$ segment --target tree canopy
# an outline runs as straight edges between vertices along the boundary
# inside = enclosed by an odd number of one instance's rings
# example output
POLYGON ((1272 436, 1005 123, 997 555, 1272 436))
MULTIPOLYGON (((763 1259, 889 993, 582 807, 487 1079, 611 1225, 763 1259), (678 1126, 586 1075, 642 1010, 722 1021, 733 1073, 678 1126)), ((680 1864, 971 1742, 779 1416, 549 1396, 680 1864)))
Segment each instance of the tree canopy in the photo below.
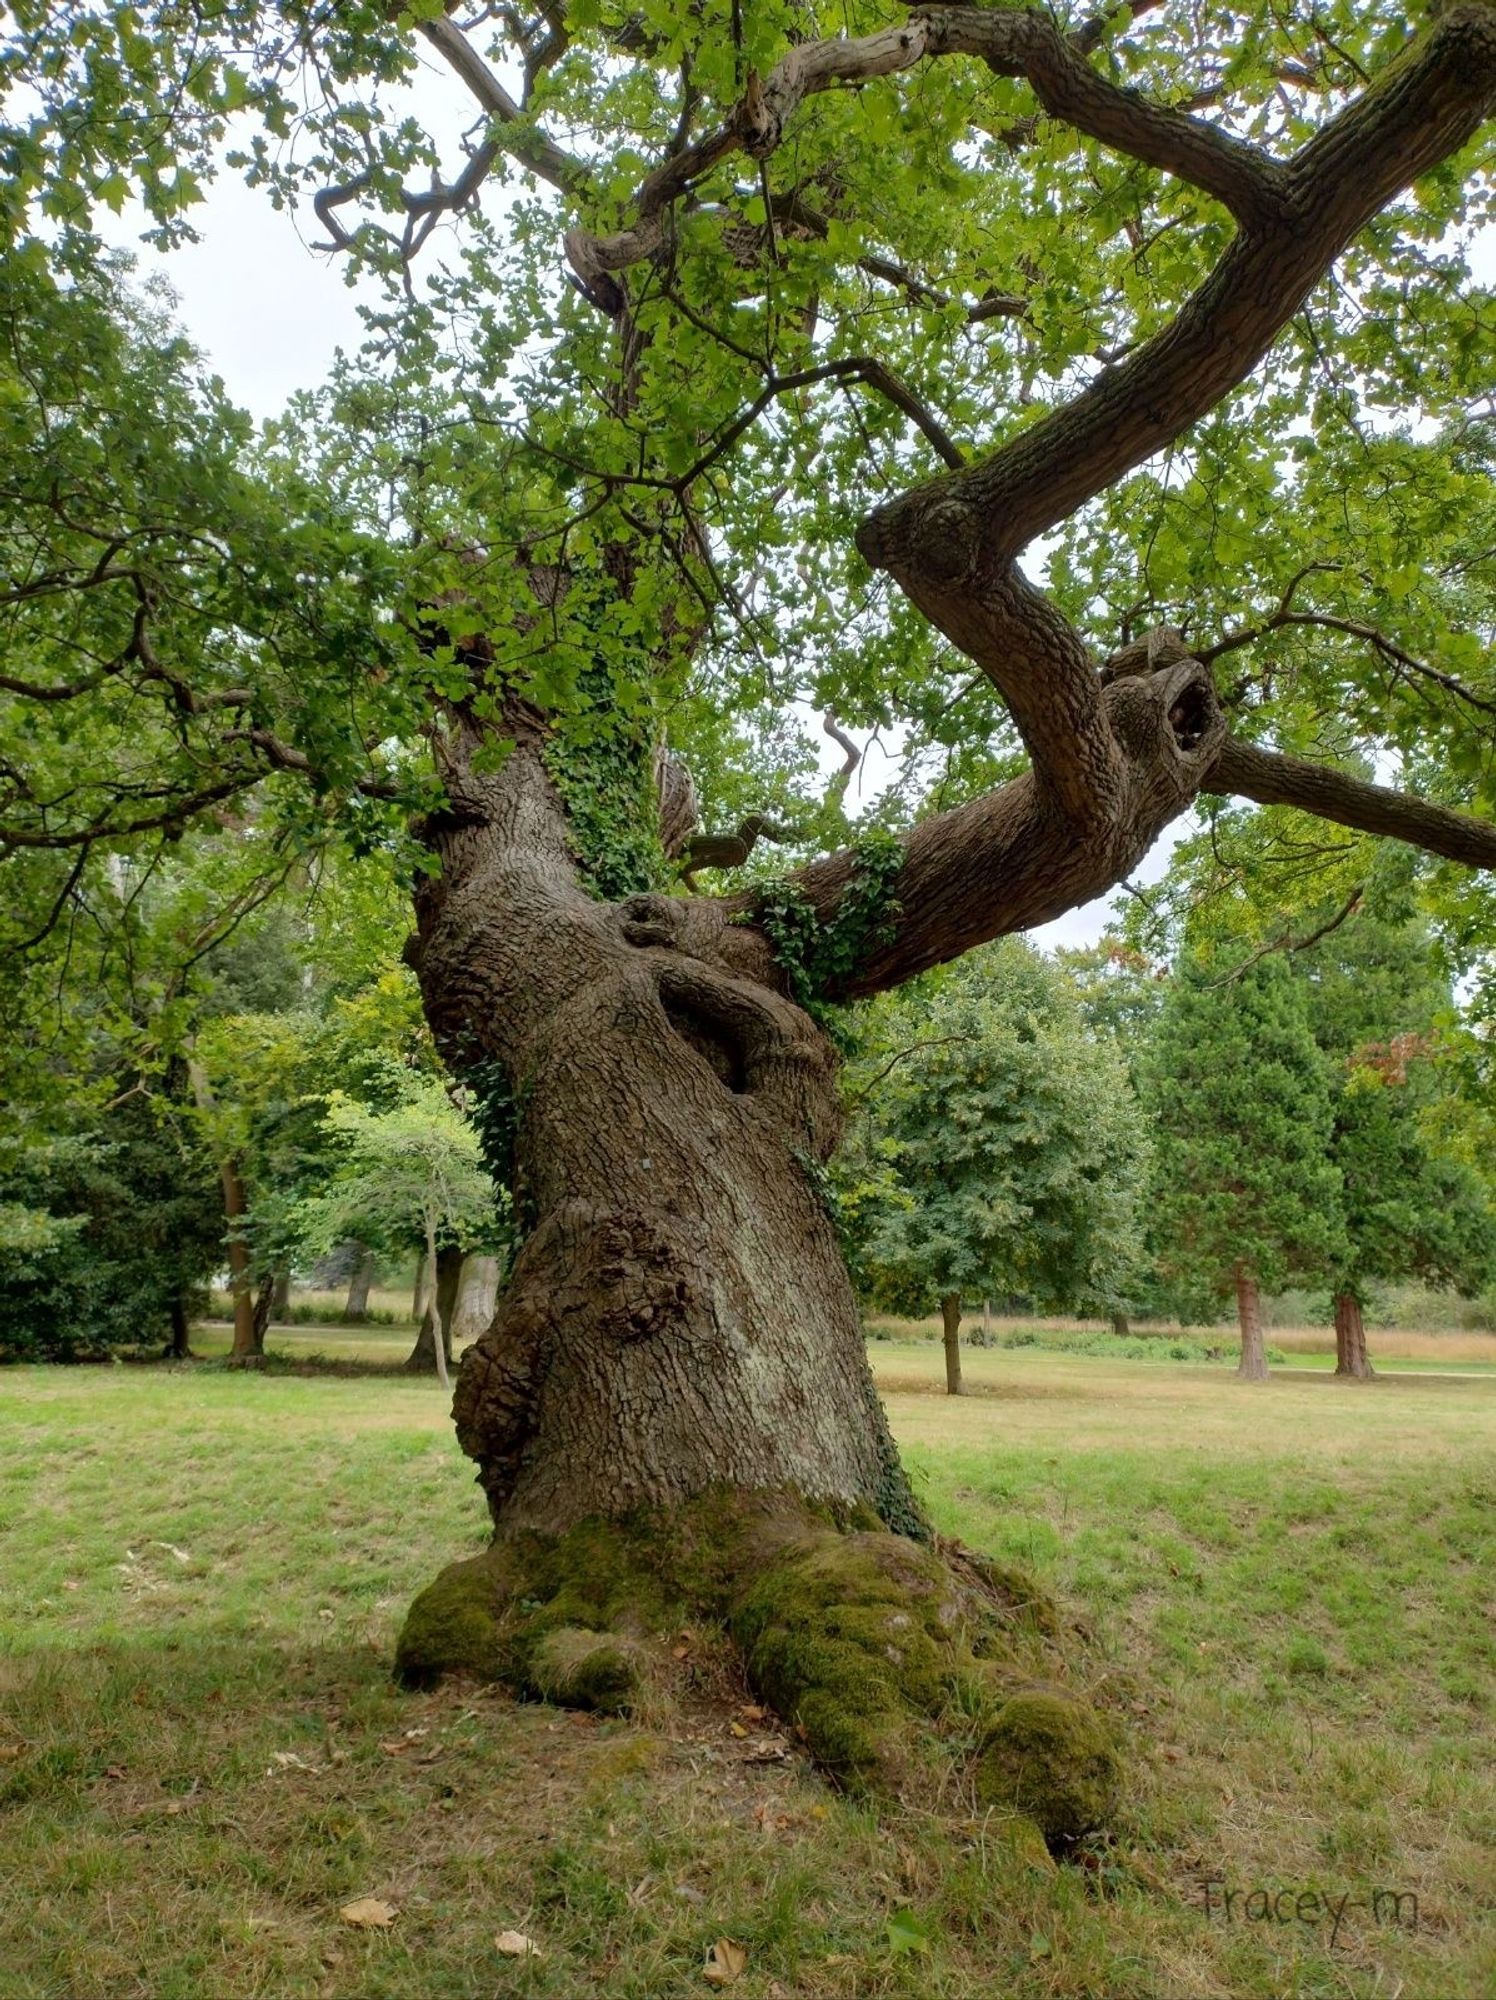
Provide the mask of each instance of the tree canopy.
MULTIPOLYGON (((842 817, 821 798, 804 702, 865 733, 898 730, 903 772, 878 812, 939 825, 907 843, 905 917, 862 979, 879 984, 1106 887, 1196 785, 1299 806, 1479 861, 1496 855, 1485 830, 1391 800, 1361 775, 1392 770, 1441 801, 1490 810, 1491 425, 1483 412, 1492 310, 1468 257, 1490 205, 1478 132, 1496 72, 1490 6, 1465 0, 1412 34, 1395 7, 1195 11, 1154 3, 1068 19, 1021 9, 650 5, 617 18, 590 0, 460 22, 438 4, 322 12, 239 0, 203 8, 20 5, 0 49, 11 182, 4 209, 7 729, 0 826, 28 936, 78 893, 95 844, 176 839, 252 789, 297 838, 381 839, 380 807, 432 796, 431 719, 455 701, 503 756, 514 697, 548 714, 580 844, 607 894, 669 874, 638 804, 659 735, 687 757, 706 826, 775 825, 801 855, 835 843, 842 817), (159 245, 190 236, 211 178, 235 170, 316 225, 321 251, 383 284, 364 352, 258 441, 89 234, 100 211, 138 202, 159 245), (1180 664, 1165 704, 1187 768, 1142 782, 1133 643, 1152 630, 1141 663, 1218 662, 1212 687, 1180 664), (967 901, 961 921, 925 892, 1010 853, 1037 813, 1051 853, 1045 879, 967 901), (1022 814, 939 816, 1019 769, 1026 752, 1041 783, 1022 814), (439 130, 413 117, 407 85, 435 63, 470 102, 439 130), (1056 535, 1045 610, 1010 564, 1041 533, 1056 535), (1086 642, 1113 663, 1098 689, 1086 642), (427 607, 461 603, 448 631, 427 607)), ((845 869, 807 883, 817 909, 840 896, 845 869)))

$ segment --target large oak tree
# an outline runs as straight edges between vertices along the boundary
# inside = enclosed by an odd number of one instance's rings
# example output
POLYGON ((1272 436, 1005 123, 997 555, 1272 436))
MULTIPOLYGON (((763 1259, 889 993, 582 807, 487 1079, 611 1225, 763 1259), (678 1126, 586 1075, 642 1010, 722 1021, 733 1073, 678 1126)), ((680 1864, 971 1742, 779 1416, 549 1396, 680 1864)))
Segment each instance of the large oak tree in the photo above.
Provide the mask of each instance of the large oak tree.
POLYGON ((614 1700, 633 1673, 624 1623, 663 1590, 725 1611, 759 1683, 839 1769, 896 1772, 911 1719, 957 1705, 993 1715, 979 1782, 1065 1834, 1093 1817, 1106 1756, 1084 1719, 1004 1691, 982 1587, 929 1552, 872 1386, 822 1181, 840 1120, 825 1004, 870 994, 1110 889, 1201 791, 1285 804, 1479 867, 1496 863, 1496 829, 1479 816, 1490 675, 1447 619, 1420 656, 1376 602, 1352 618, 1359 555, 1298 503, 1313 449, 1371 465, 1388 406, 1456 430, 1488 480, 1471 414, 1491 335, 1461 252, 1482 200, 1475 143, 1496 95, 1496 9, 1463 0, 1413 24, 1394 6, 1201 10, 1149 1, 1083 18, 1022 7, 570 0, 520 7, 35 6, 14 10, 10 288, 4 688, 9 696, 0 831, 44 930, 108 847, 182 835, 252 790, 267 824, 388 842, 402 807, 418 853, 412 954, 438 1043, 509 1132, 522 1248, 493 1324, 462 1364, 455 1418, 494 1509, 495 1549, 432 1588, 406 1628, 407 1672, 476 1663, 546 1692, 614 1700), (325 251, 387 281, 364 358, 255 447, 210 393, 113 335, 87 233, 92 210, 139 196, 161 243, 181 238, 226 131, 252 181, 313 209, 325 251), (897 841, 843 838, 845 791, 810 799, 793 715, 798 698, 856 727, 908 732, 897 841), (425 130, 397 93, 420 59, 444 68, 471 100, 468 139, 425 130), (1411 701, 1432 703, 1417 749, 1438 804, 1357 776, 1357 753, 1402 742, 1411 701), (784 881, 688 879, 761 856, 776 834, 799 843, 784 881), (1276 647, 1296 619, 1323 641, 1286 686, 1276 647), (1363 702, 1391 648, 1401 677, 1388 723, 1363 702), (1018 568, 1040 536, 1055 538, 1048 592, 1018 568), (1037 1763, 1068 1775, 1041 1798, 1026 1775, 1037 1763))

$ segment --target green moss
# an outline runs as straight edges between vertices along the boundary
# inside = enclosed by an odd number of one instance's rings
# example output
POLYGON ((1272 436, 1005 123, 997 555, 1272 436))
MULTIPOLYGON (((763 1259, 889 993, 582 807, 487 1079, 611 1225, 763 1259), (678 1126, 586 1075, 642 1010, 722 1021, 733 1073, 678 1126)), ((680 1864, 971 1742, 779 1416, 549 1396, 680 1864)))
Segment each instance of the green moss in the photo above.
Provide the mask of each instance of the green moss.
POLYGON ((529 1690, 541 1698, 567 1706, 613 1714, 625 1712, 643 1679, 644 1650, 628 1638, 574 1627, 561 1627, 543 1634, 529 1655, 529 1690))
POLYGON ((1011 1622, 1025 1625, 1038 1634, 1051 1639, 1060 1636, 1061 1620, 1054 1601, 1031 1574, 1017 1565, 1006 1564, 968 1551, 963 1557, 990 1592, 1002 1612, 1011 1622))
POLYGON ((667 1518, 585 1521, 557 1539, 522 1536, 445 1572, 413 1606, 400 1641, 397 1669, 407 1683, 427 1684, 453 1669, 486 1674, 525 1695, 609 1713, 625 1712, 638 1696, 665 1635, 687 1622, 721 1619, 741 1651, 751 1684, 800 1734, 822 1767, 855 1789, 916 1793, 944 1788, 953 1760, 964 1763, 978 1744, 974 1775, 982 1801, 1028 1818, 1055 1844, 1074 1839, 1104 1819, 1116 1788, 1116 1757, 1096 1716, 1063 1692, 1034 1691, 1034 1673, 1047 1670, 1060 1620, 1029 1577, 953 1548, 942 1552, 863 1523, 850 1533, 825 1512, 779 1495, 713 1494, 667 1518))
POLYGON ((729 1629, 743 1651, 751 1681, 782 1714, 800 1725, 817 1760, 844 1778, 864 1778, 888 1766, 895 1740, 914 1718, 933 1718, 956 1705, 972 1658, 960 1592, 953 1574, 931 1551, 883 1532, 840 1535, 826 1530, 768 1551, 730 1613, 729 1629))
POLYGON ((1103 1723, 1093 1710, 1072 1696, 1052 1691, 1019 1693, 1005 1703, 990 1726, 976 1768, 977 1794, 985 1803, 1007 1806, 1033 1820, 1051 1844, 1070 1843, 1105 1823, 1116 1801, 1119 1773, 1117 1755, 1103 1723))
POLYGON ((396 1645, 395 1674, 408 1687, 429 1687, 451 1672, 466 1672, 490 1679, 498 1677, 502 1655, 500 1624, 503 1578, 487 1555, 449 1566, 411 1605, 396 1645))

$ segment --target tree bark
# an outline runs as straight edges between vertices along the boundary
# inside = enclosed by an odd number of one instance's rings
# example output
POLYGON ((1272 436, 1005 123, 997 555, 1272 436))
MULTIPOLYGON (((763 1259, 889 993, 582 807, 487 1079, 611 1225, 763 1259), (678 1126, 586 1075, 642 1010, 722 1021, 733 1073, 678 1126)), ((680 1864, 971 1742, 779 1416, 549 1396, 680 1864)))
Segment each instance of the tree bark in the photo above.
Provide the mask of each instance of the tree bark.
POLYGON ((1335 1372, 1336 1377, 1358 1380, 1372 1380, 1375 1374, 1367 1353, 1363 1314, 1360 1300, 1352 1291, 1337 1292, 1334 1303, 1334 1315, 1337 1358, 1335 1372))
POLYGON ((960 1349, 961 1297, 956 1293, 947 1293, 940 1300, 943 1328, 943 1339, 947 1393, 956 1397, 964 1393, 960 1349))
POLYGON ((192 1359, 190 1344, 190 1322, 185 1298, 180 1293, 171 1300, 170 1313, 170 1338, 166 1351, 167 1359, 192 1359))
POLYGON ((1268 1380, 1258 1285, 1255 1276, 1244 1266, 1238 1265, 1235 1275, 1235 1284, 1241 1344, 1240 1359, 1237 1374, 1240 1379, 1256 1382, 1268 1380))
POLYGON ((432 1028, 454 1068, 497 1058, 519 1108, 514 1153, 524 1242, 490 1327, 463 1357, 454 1405, 460 1443, 477 1461, 499 1534, 561 1533, 586 1517, 678 1505, 715 1487, 786 1493, 828 1505, 915 1518, 871 1380, 856 1305, 820 1180, 840 1127, 835 1053, 820 1027, 782 996, 766 941, 709 900, 639 896, 604 905, 579 888, 565 822, 531 731, 496 774, 473 774, 460 731, 446 744, 449 809, 431 828, 442 872, 418 891, 415 959, 432 1028))
POLYGON ((367 1320, 369 1294, 376 1271, 376 1261, 373 1251, 366 1246, 360 1246, 357 1261, 350 1277, 344 1315, 345 1323, 360 1324, 367 1320))
POLYGON ((413 1282, 411 1318, 418 1326, 422 1323, 428 1302, 427 1298, 430 1282, 430 1262, 425 1251, 418 1254, 413 1282))
POLYGON ((283 1269, 274 1274, 269 1312, 271 1321, 284 1323, 289 1312, 291 1292, 291 1272, 283 1269))
POLYGON ((464 1260, 458 1287, 456 1304, 449 1325, 449 1348, 465 1345, 481 1334, 492 1320, 499 1287, 499 1259, 490 1255, 472 1254, 464 1260))
POLYGON ((1130 1324, 1128 1314, 1122 1311, 1113 1311, 1110 1315, 1111 1330, 1114 1336, 1121 1337, 1127 1337, 1130 1333, 1130 1324))
POLYGON ((405 1366, 411 1373, 436 1373, 445 1388, 448 1366, 451 1361, 451 1336, 460 1279, 465 1255, 457 1246, 441 1246, 435 1252, 436 1284, 429 1288, 415 1344, 405 1366))

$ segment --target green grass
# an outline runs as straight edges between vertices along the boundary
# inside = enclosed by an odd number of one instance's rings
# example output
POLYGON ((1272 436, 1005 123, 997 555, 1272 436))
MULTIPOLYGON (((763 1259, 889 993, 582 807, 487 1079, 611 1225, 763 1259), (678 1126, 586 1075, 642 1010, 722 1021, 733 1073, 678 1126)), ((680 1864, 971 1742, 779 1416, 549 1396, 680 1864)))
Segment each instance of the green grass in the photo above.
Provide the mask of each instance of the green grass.
POLYGON ((483 1512, 434 1383, 139 1369, 11 1370, 0 1377, 0 1989, 3 2000, 489 2000, 501 1995, 700 1996, 708 1947, 726 1935, 749 1954, 736 1994, 1126 2000, 1487 2000, 1496 1987, 1490 1844, 1496 1819, 1491 1732, 1496 1390, 1487 1381, 1423 1375, 1352 1388, 1299 1372, 1247 1389, 1217 1369, 1009 1351, 968 1356, 969 1397, 935 1394, 940 1357, 923 1342, 873 1347, 894 1425, 937 1522, 987 1550, 1031 1563, 1089 1623, 1097 1694, 1129 1734, 1134 1781, 1114 1845, 1051 1873, 1014 1865, 982 1823, 863 1812, 833 1795, 784 1748, 703 1634, 691 1639, 686 1704, 633 1722, 592 1722, 463 1687, 414 1698, 394 1691, 386 1667, 402 1607, 442 1562, 482 1542, 483 1512), (1225 1924, 1201 1910, 1204 1875, 1234 1887, 1368 1898, 1379 1887, 1419 1896, 1416 1930, 1348 1908, 1332 1945, 1328 1921, 1225 1924), (361 1895, 399 1908, 389 1932, 352 1931, 337 1911, 361 1895), (514 1928, 538 1940, 542 1960, 503 1959, 492 1938, 514 1928))

